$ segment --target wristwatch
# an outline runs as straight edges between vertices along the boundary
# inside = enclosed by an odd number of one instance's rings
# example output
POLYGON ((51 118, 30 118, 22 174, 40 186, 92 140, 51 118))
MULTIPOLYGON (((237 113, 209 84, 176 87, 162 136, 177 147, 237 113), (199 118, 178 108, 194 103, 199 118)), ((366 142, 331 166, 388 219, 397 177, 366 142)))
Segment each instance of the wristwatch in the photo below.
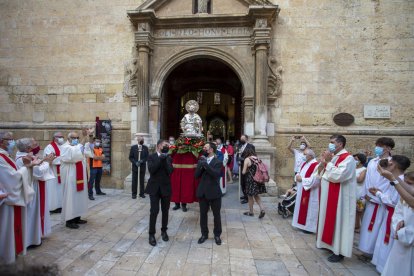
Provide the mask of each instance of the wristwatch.
POLYGON ((390 181, 390 185, 394 186, 399 183, 397 181, 396 179, 395 179, 392 181, 390 181))

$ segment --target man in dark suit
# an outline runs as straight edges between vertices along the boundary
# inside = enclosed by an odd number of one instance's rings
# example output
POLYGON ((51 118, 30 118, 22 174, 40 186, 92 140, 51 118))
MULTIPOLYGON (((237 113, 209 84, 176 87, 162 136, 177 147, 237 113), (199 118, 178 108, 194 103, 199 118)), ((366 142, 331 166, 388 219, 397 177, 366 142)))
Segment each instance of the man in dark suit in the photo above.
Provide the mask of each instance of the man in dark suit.
POLYGON ((144 145, 144 137, 138 135, 137 139, 138 141, 138 145, 133 145, 130 150, 129 159, 132 164, 132 199, 136 199, 137 195, 138 177, 138 166, 139 168, 139 195, 141 198, 145 198, 144 191, 144 183, 146 168, 146 164, 149 154, 148 147, 144 145))
POLYGON ((168 214, 170 205, 171 187, 170 176, 173 172, 172 159, 168 154, 169 148, 169 143, 165 140, 158 140, 157 145, 156 152, 150 155, 148 159, 148 168, 150 175, 145 191, 150 197, 150 211, 149 234, 149 242, 152 246, 156 246, 155 232, 156 234, 155 226, 161 203, 162 221, 161 234, 163 241, 168 241, 169 239, 167 232, 168 218, 168 214))
MULTIPOLYGON (((239 170, 242 170, 244 163, 245 155, 244 157, 243 153, 246 148, 252 148, 255 152, 255 146, 252 144, 248 143, 248 139, 249 139, 248 135, 244 134, 242 134, 240 139, 240 143, 239 150, 237 153, 236 157, 239 165, 239 170)), ((245 176, 241 175, 240 179, 239 179, 242 191, 244 196, 240 197, 241 201, 241 204, 245 204, 248 202, 248 198, 246 192, 246 185, 245 176)))
POLYGON ((194 177, 199 178, 200 180, 196 193, 197 198, 199 198, 200 214, 200 218, 201 236, 198 241, 199 244, 204 243, 208 238, 208 232, 209 232, 207 224, 208 219, 207 214, 210 206, 214 217, 214 238, 217 245, 221 245, 221 240, 220 236, 222 232, 220 211, 221 209, 221 201, 222 193, 220 187, 220 179, 222 166, 222 162, 215 157, 216 147, 214 143, 208 142, 203 148, 203 154, 198 162, 194 177))

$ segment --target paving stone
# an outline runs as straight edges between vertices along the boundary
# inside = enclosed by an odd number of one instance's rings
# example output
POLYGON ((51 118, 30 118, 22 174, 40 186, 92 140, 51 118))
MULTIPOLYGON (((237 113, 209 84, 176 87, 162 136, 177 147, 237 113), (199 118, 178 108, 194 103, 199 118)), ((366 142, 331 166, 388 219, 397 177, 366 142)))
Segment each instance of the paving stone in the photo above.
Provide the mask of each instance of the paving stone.
POLYGON ((278 261, 260 260, 255 260, 257 271, 259 275, 289 275, 289 273, 282 261, 278 261))

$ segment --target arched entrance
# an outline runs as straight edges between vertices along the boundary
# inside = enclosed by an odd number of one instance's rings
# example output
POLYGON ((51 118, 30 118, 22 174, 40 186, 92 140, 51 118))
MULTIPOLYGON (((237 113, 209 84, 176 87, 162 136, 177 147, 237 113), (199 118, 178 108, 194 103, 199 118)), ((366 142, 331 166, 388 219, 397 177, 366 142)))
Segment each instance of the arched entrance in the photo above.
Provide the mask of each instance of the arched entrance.
POLYGON ((178 137, 181 132, 179 125, 181 118, 187 113, 185 109, 185 103, 189 100, 197 100, 200 106, 198 113, 203 120, 204 136, 209 131, 213 134, 214 138, 221 138, 233 140, 237 139, 243 131, 243 110, 242 106, 243 88, 241 81, 233 69, 219 59, 208 57, 194 57, 179 64, 171 71, 166 79, 162 88, 161 109, 161 121, 160 136, 166 138, 170 136, 178 137))

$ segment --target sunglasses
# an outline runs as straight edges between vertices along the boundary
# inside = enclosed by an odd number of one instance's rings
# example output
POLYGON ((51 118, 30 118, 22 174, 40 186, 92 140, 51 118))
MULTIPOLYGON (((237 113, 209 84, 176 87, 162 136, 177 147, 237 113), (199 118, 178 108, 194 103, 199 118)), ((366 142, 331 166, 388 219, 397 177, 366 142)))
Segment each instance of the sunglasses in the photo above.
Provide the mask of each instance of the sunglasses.
POLYGON ((79 137, 71 137, 71 139, 79 139, 79 137))

